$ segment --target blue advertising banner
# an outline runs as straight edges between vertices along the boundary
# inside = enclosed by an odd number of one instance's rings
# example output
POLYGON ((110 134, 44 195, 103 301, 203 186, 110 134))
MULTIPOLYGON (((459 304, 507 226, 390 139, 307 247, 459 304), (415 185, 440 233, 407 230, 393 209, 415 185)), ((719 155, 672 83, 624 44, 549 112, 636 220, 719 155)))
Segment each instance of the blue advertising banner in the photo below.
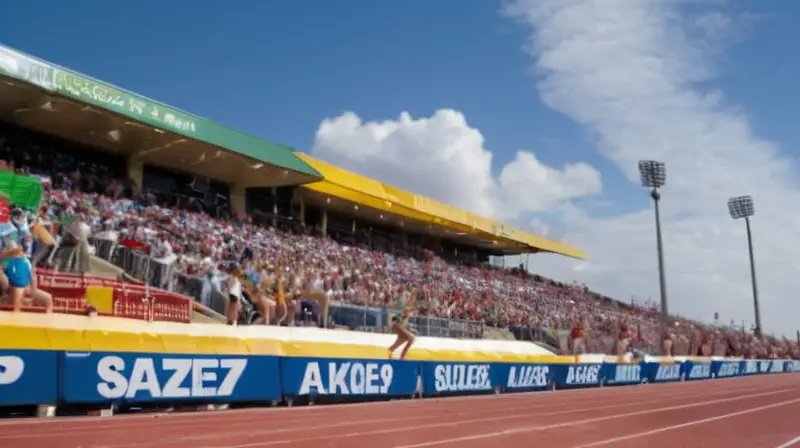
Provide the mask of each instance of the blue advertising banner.
POLYGON ((746 361, 742 361, 742 365, 740 369, 740 375, 751 375, 758 374, 760 369, 760 361, 748 360, 746 361))
POLYGON ((711 369, 713 377, 718 378, 727 378, 736 377, 741 375, 742 367, 742 361, 712 361, 711 365, 711 369))
POLYGON ((556 364, 552 366, 553 372, 553 380, 557 387, 563 388, 574 387, 599 386, 602 381, 601 372, 602 364, 579 364, 575 365, 561 364, 556 364))
POLYGON ((662 364, 660 363, 646 363, 644 368, 646 373, 645 374, 649 382, 656 383, 678 381, 682 380, 683 370, 683 363, 662 364))
POLYGON ((312 394, 346 396, 412 396, 416 391, 419 372, 419 363, 410 361, 388 360, 359 360, 304 358, 282 358, 280 362, 280 378, 282 391, 285 396, 302 396, 312 394))
POLYGON ((422 362, 422 371, 424 395, 434 395, 461 392, 489 392, 494 390, 495 385, 502 386, 507 378, 503 378, 501 370, 497 368, 499 364, 477 363, 452 363, 422 362))
POLYGON ((30 350, 0 350, 0 406, 25 405, 56 404, 58 397, 58 354, 54 351, 30 350))
POLYGON ((784 365, 785 361, 783 360, 774 360, 770 361, 769 373, 780 373, 784 372, 784 365))
POLYGON ((552 370, 550 365, 536 364, 519 364, 497 363, 491 366, 492 371, 493 385, 498 386, 508 391, 528 391, 549 388, 552 383, 552 370))
POLYGON ((236 401, 268 401, 281 399, 278 371, 278 358, 265 356, 235 356, 89 352, 65 352, 60 354, 62 370, 61 387, 63 400, 74 403, 118 403, 198 400, 231 402, 236 401))
POLYGON ((712 369, 712 363, 697 363, 690 361, 686 361, 684 364, 684 372, 686 381, 711 379, 712 369))
POLYGON ((645 366, 643 363, 628 364, 604 363, 601 368, 600 375, 604 383, 610 385, 624 385, 641 384, 646 377, 645 366))
POLYGON ((784 364, 784 371, 788 373, 795 372, 800 372, 800 361, 786 361, 784 364))

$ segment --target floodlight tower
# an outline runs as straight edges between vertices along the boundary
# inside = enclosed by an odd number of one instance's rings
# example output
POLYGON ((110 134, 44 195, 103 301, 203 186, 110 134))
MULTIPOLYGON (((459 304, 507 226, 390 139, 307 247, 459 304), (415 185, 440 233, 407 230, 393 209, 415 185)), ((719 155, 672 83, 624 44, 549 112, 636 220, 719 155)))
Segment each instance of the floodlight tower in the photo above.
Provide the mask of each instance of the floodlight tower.
POLYGON ((664 263, 662 235, 661 229, 659 203, 661 198, 659 189, 665 185, 666 179, 666 172, 664 162, 652 161, 640 161, 638 166, 640 172, 641 182, 643 186, 650 189, 650 195, 654 203, 657 246, 659 278, 661 307, 662 318, 665 322, 668 315, 668 307, 664 263))
POLYGON ((747 239, 748 245, 752 288, 755 316, 755 329, 754 333, 758 336, 761 336, 762 331, 756 276, 753 247, 751 230, 750 219, 754 214, 754 206, 752 196, 743 196, 735 197, 728 200, 728 207, 730 215, 733 219, 744 219, 746 224, 747 239))

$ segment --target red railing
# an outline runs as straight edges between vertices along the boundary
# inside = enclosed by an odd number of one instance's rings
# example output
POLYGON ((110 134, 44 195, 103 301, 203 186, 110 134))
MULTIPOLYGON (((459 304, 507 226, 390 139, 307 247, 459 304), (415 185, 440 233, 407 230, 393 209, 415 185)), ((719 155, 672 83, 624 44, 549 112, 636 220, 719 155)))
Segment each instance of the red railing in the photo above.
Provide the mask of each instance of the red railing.
POLYGON ((134 290, 116 288, 114 292, 113 307, 113 315, 118 316, 152 321, 191 322, 191 299, 175 294, 158 290, 147 291, 143 289, 134 290))
POLYGON ((114 289, 112 314, 115 316, 152 321, 166 321, 187 323, 191 321, 192 302, 190 298, 177 294, 149 287, 141 283, 131 282, 121 282, 115 279, 81 274, 53 272, 49 270, 37 269, 37 280, 40 288, 50 293, 54 300, 54 307, 60 311, 71 313, 84 312, 86 305, 86 289, 90 286, 101 286, 110 287, 114 289))

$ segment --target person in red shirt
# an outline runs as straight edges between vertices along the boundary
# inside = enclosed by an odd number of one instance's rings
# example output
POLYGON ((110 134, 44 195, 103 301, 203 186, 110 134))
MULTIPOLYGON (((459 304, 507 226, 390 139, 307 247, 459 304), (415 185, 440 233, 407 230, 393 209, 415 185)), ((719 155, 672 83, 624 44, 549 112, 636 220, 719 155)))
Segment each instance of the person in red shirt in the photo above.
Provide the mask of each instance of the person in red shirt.
POLYGON ((584 323, 578 318, 573 324, 568 341, 568 347, 571 353, 576 354, 582 354, 586 353, 587 342, 586 339, 586 333, 584 323))
POLYGON ((616 345, 616 355, 621 358, 625 357, 629 350, 632 338, 632 334, 627 325, 628 324, 622 324, 621 327, 616 345))

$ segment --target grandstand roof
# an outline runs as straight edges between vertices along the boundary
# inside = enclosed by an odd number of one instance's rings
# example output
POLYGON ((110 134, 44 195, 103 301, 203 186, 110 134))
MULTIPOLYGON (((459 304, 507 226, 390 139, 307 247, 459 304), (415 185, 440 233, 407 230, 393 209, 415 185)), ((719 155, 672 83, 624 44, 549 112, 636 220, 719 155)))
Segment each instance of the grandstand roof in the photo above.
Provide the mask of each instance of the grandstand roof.
MULTIPOLYGON (((316 194, 309 197, 312 202, 324 202, 327 207, 346 209, 349 215, 354 213, 353 205, 359 205, 377 211, 371 219, 387 220, 389 216, 400 217, 397 224, 412 227, 422 222, 424 233, 437 233, 444 237, 465 242, 495 252, 510 254, 540 252, 548 252, 580 259, 586 259, 586 253, 577 248, 517 229, 512 226, 498 222, 380 182, 345 170, 306 154, 298 153, 301 158, 323 175, 323 180, 302 186, 316 194), (339 201, 330 201, 335 197, 339 201)), ((359 208, 358 213, 371 213, 359 208)))
POLYGON ((189 169, 197 174, 246 186, 268 186, 303 183, 319 179, 319 173, 296 156, 292 148, 264 141, 151 99, 41 60, 0 45, 0 117, 23 126, 129 155, 139 155, 160 165, 182 170, 189 169))
POLYGON ((146 162, 234 184, 240 187, 306 184, 307 199, 353 214, 353 205, 365 206, 360 212, 363 217, 375 220, 398 219, 396 224, 428 234, 434 234, 497 253, 507 254, 549 252, 580 259, 587 258, 584 251, 445 204, 347 171, 284 146, 264 141, 181 110, 0 45, 0 118, 29 128, 129 156, 135 161, 146 162))

